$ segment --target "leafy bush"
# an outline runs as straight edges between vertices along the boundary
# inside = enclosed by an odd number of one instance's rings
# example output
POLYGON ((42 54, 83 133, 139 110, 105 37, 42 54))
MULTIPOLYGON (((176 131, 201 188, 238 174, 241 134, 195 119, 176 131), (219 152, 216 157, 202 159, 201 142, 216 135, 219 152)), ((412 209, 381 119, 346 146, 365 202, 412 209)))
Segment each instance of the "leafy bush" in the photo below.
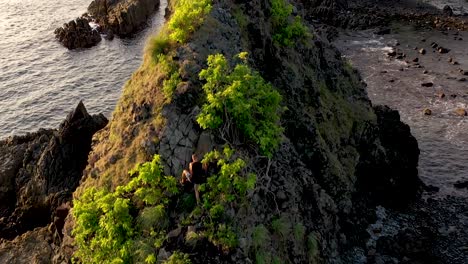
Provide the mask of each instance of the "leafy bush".
POLYGON ((169 38, 162 34, 159 34, 158 36, 151 38, 148 45, 149 45, 149 50, 151 50, 152 56, 157 62, 161 56, 163 56, 167 54, 171 45, 170 42, 169 38))
POLYGON ((202 199, 202 207, 205 213, 208 217, 204 218, 203 226, 206 228, 206 235, 213 244, 219 246, 224 250, 231 249, 237 245, 237 236, 225 213, 226 209, 238 206, 244 201, 248 191, 254 188, 256 181, 256 176, 253 174, 246 174, 244 168, 246 162, 239 158, 235 159, 233 150, 226 146, 222 153, 215 150, 205 155, 201 163, 208 164, 216 162, 219 168, 219 172, 209 176, 206 183, 200 185, 199 189, 202 199))
POLYGON ((191 262, 188 254, 181 253, 177 251, 170 256, 168 260, 163 263, 166 264, 191 264, 191 262))
POLYGON ((221 128, 223 134, 227 134, 232 140, 237 129, 241 131, 244 136, 258 144, 261 152, 267 156, 271 156, 281 141, 282 129, 279 124, 281 111, 282 111, 280 104, 282 98, 280 94, 255 71, 248 66, 246 58, 247 54, 245 52, 238 55, 242 62, 231 69, 226 59, 223 55, 219 54, 209 56, 207 61, 208 67, 200 72, 200 78, 207 81, 203 88, 206 94, 207 102, 203 107, 201 113, 196 120, 204 130, 208 128, 212 129, 221 128))
POLYGON ((252 238, 253 245, 255 248, 268 247, 268 246, 270 242, 270 235, 268 229, 263 225, 260 225, 256 226, 253 233, 252 238))
POLYGON ((76 224, 73 233, 78 248, 74 256, 84 263, 128 263, 137 262, 155 263, 154 248, 160 247, 165 238, 168 221, 166 214, 166 210, 172 196, 178 193, 176 178, 169 176, 163 176, 160 157, 156 155, 153 160, 137 167, 131 174, 139 174, 126 185, 118 187, 114 193, 103 190, 97 190, 93 188, 86 190, 80 198, 74 201, 73 215, 76 220, 76 224), (138 215, 131 212, 139 212, 138 215))
POLYGON ((274 232, 279 235, 283 238, 287 238, 290 232, 290 224, 287 218, 283 216, 279 218, 272 221, 271 226, 274 232))
POLYGON ((170 37, 173 40, 180 43, 185 43, 191 33, 193 33, 196 29, 196 28, 202 24, 205 16, 207 14, 211 11, 212 5, 212 0, 177 0, 176 7, 174 13, 169 22, 169 29, 171 30, 170 37))
POLYGON ((272 8, 271 10, 272 14, 271 15, 274 33, 273 40, 277 43, 282 46, 292 46, 296 40, 303 38, 307 35, 307 28, 303 25, 299 16, 297 16, 291 21, 289 17, 291 16, 293 10, 293 6, 284 0, 271 0, 271 4, 272 8))

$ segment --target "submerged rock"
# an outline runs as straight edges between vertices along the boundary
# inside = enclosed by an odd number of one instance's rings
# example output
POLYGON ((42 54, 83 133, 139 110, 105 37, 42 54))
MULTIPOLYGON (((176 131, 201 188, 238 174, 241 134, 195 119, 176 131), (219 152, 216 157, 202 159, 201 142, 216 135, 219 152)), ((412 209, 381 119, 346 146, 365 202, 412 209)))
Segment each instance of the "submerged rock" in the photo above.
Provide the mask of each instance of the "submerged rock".
POLYGON ((98 31, 92 28, 89 24, 88 20, 82 18, 78 18, 63 25, 63 27, 57 28, 55 31, 55 36, 63 45, 69 49, 86 48, 92 47, 101 41, 101 37, 98 31))

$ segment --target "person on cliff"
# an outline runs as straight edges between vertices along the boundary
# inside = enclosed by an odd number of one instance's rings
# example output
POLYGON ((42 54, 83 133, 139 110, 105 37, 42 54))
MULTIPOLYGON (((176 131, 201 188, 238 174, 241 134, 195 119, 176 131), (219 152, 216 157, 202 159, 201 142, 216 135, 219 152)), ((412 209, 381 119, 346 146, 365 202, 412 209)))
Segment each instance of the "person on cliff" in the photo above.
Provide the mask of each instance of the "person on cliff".
POLYGON ((203 183, 204 178, 205 174, 205 171, 202 164, 199 160, 197 156, 194 154, 192 156, 192 162, 190 162, 189 166, 189 170, 185 170, 182 172, 182 176, 180 182, 182 185, 186 185, 188 183, 192 183, 194 187, 195 196, 197 201, 197 204, 200 204, 200 198, 198 189, 199 185, 199 184, 203 183))

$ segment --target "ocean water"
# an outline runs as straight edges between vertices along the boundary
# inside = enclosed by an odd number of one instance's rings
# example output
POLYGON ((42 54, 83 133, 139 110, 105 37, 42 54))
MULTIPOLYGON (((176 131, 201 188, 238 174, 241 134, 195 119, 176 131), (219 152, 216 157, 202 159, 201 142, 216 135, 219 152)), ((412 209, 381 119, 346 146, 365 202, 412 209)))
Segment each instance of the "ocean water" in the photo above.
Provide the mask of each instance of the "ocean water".
POLYGON ((0 138, 35 131, 40 128, 55 128, 78 103, 82 99, 90 114, 103 113, 109 118, 120 95, 124 83, 139 66, 147 37, 154 33, 164 21, 164 7, 168 4, 166 0, 161 1, 161 10, 155 14, 147 29, 130 39, 115 39, 111 41, 104 40, 96 46, 89 49, 69 51, 56 41, 53 33, 56 28, 86 12, 90 0, 0 0, 0 138))
POLYGON ((436 30, 418 31, 407 25, 398 26, 390 35, 379 36, 374 35, 372 30, 344 33, 336 43, 343 53, 360 72, 368 86, 367 89, 369 97, 374 104, 384 104, 398 110, 403 121, 410 126, 412 134, 416 137, 421 151, 419 163, 419 175, 425 184, 440 187, 439 196, 453 195, 457 196, 468 197, 468 190, 454 188, 454 182, 468 180, 468 117, 457 116, 454 112, 457 108, 464 108, 468 110, 468 81, 460 81, 464 76, 458 70, 468 71, 468 32, 459 33, 452 31, 446 35, 436 30), (391 59, 385 54, 394 49, 397 42, 401 44, 395 47, 407 54, 407 61, 391 59), (434 51, 430 46, 433 41, 451 50, 448 54, 440 54, 434 51), (432 116, 425 116, 422 111, 427 108, 432 110, 432 116), (422 55, 417 52, 421 47, 427 50, 427 55, 422 55), (423 82, 432 82, 434 87, 422 87, 423 82), (419 59, 420 68, 411 61, 415 58, 419 59), (457 61, 457 65, 453 65, 447 61, 451 58, 457 61), (440 98, 440 93, 444 93, 446 97, 440 98))

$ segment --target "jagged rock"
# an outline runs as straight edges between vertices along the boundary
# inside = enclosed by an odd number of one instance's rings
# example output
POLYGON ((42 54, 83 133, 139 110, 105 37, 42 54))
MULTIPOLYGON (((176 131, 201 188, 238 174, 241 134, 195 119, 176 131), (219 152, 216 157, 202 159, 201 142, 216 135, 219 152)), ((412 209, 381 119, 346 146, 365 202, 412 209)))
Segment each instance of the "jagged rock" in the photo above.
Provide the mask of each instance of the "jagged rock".
POLYGON ((66 119, 60 126, 58 130, 43 130, 23 136, 15 136, 0 142, 0 182, 2 186, 0 190, 0 237, 11 239, 29 230, 46 225, 54 220, 54 216, 59 217, 56 213, 56 208, 71 199, 71 194, 78 185, 82 175, 82 170, 86 167, 88 154, 91 149, 91 139, 94 133, 104 127, 107 123, 107 119, 102 115, 90 116, 81 101, 74 111, 70 113, 66 119))
POLYGON ((57 28, 55 31, 55 36, 63 45, 69 49, 86 48, 92 47, 101 41, 101 37, 98 31, 94 29, 92 29, 87 20, 83 18, 78 18, 63 25, 63 27, 57 28))
POLYGON ((145 26, 151 15, 156 11, 159 6, 160 2, 159 0, 93 0, 87 9, 89 13, 103 29, 111 32, 120 36, 128 36, 136 32, 145 26))
POLYGON ((432 115, 432 110, 428 108, 427 108, 423 110, 423 114, 428 116, 432 115))

